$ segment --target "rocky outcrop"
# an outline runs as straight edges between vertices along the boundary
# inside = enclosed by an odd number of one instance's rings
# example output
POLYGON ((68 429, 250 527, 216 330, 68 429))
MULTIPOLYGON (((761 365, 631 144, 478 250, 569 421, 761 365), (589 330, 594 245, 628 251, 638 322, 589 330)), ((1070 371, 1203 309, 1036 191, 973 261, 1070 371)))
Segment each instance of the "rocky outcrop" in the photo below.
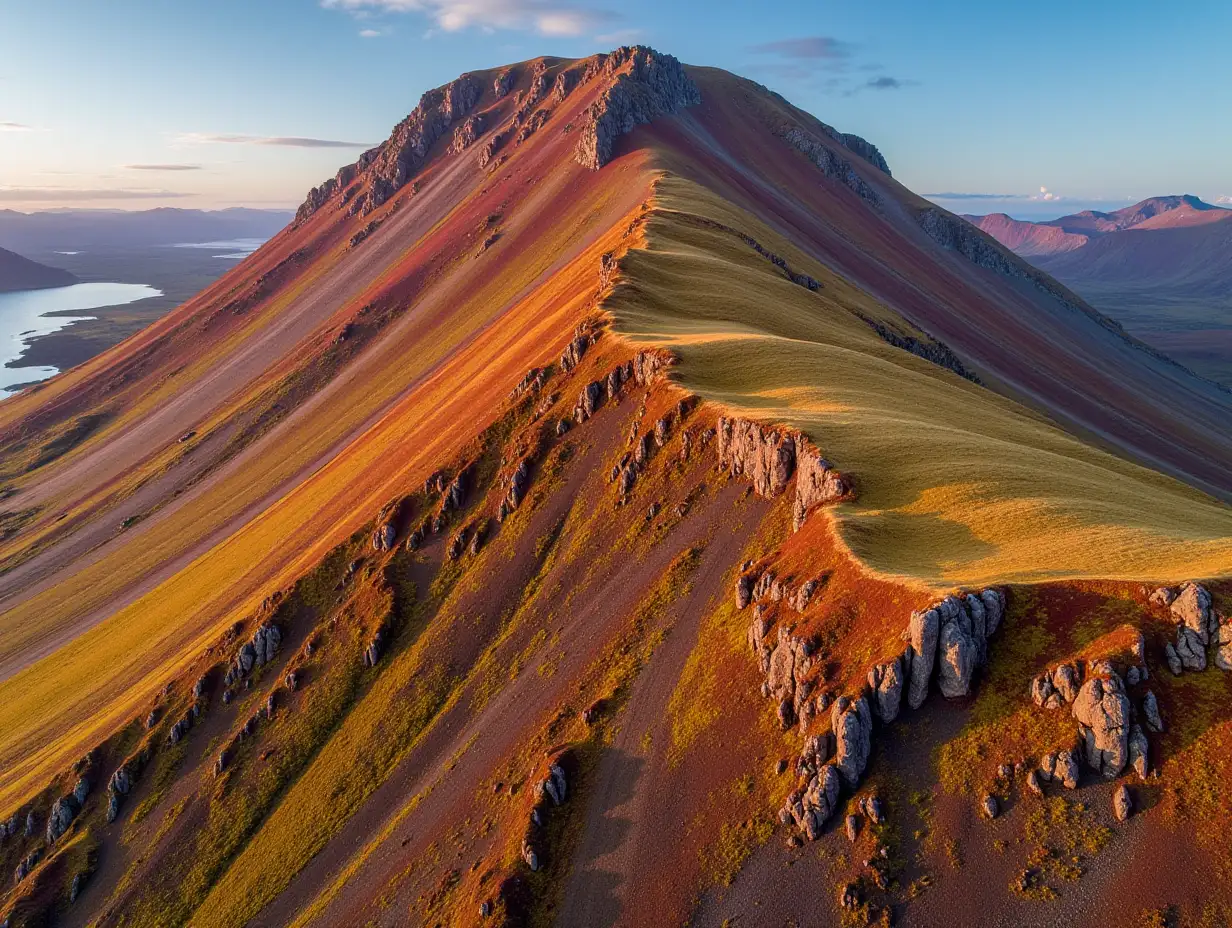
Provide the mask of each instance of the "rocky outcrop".
POLYGON ((1128 764, 1138 775, 1140 779, 1147 779, 1149 767, 1149 742, 1146 735, 1141 726, 1136 724, 1131 727, 1128 742, 1128 764))
POLYGON ((818 838, 826 821, 837 811, 842 781, 836 765, 826 764, 808 778, 806 782, 791 793, 780 811, 780 821, 784 824, 793 824, 811 840, 818 838))
POLYGON ((564 756, 559 755, 549 761, 545 774, 534 781, 532 789, 535 802, 530 814, 521 845, 521 857, 532 871, 538 871, 543 859, 542 830, 552 809, 563 804, 569 795, 564 756))
MULTIPOLYGON (((396 126, 389 139, 379 146, 364 153, 355 165, 342 169, 348 173, 347 182, 361 174, 369 179, 369 191, 350 205, 352 213, 366 214, 379 207, 422 169, 434 144, 447 133, 453 124, 471 112, 482 95, 482 86, 477 78, 464 74, 450 83, 426 92, 412 112, 396 126)), ((297 224, 308 218, 344 186, 342 173, 311 191, 296 215, 297 224)))
POLYGON ((83 776, 77 782, 73 791, 57 799, 53 804, 49 814, 46 829, 46 839, 49 845, 55 843, 68 829, 81 810, 84 802, 90 791, 91 783, 83 776))
POLYGON ((767 428, 751 420, 721 417, 718 422, 718 454, 720 463, 734 476, 744 476, 751 481, 755 492, 764 497, 771 498, 784 492, 795 470, 796 459, 795 436, 792 432, 767 428))
POLYGON ((900 711, 907 682, 907 670, 911 657, 909 652, 901 657, 875 666, 869 671, 868 682, 871 692, 873 709, 879 721, 888 724, 896 719, 900 711))
POLYGON ((382 525, 374 531, 372 538, 372 547, 378 551, 388 551, 392 550, 395 544, 397 536, 397 529, 392 523, 388 522, 382 525))
POLYGON ((793 527, 798 532, 811 512, 819 506, 840 501, 850 494, 848 482, 824 457, 804 439, 796 441, 797 450, 796 461, 797 466, 796 493, 793 505, 793 527))
POLYGON ((451 154, 459 154, 474 144, 478 137, 482 134, 484 121, 482 115, 478 114, 469 117, 455 127, 449 149, 451 154))
POLYGON ((877 147, 860 136, 850 133, 841 133, 841 139, 846 147, 873 165, 879 170, 888 176, 892 176, 891 171, 885 159, 877 147))
POLYGON ((1030 686, 1030 692, 1033 702, 1041 708, 1056 709, 1074 702, 1078 695, 1081 678, 1080 665, 1072 664, 1063 664, 1050 671, 1046 671, 1032 680, 1030 686))
POLYGON ((926 341, 911 335, 905 335, 870 317, 857 312, 857 315, 887 343, 913 354, 941 367, 945 368, 971 382, 978 384, 983 383, 976 374, 967 369, 959 357, 944 343, 931 338, 926 341))
POLYGON ((790 145, 806 157, 828 178, 844 185, 863 200, 873 206, 879 205, 880 197, 874 188, 863 179, 850 162, 833 150, 815 135, 798 125, 783 126, 779 131, 780 136, 790 145))
POLYGON ((612 82, 587 109, 576 152, 577 161, 593 170, 598 170, 611 160, 616 139, 643 124, 701 102, 700 92, 677 59, 644 46, 621 47, 608 55, 595 60, 587 69, 585 79, 600 75, 612 82))
POLYGON ((250 641, 242 645, 224 679, 224 685, 228 686, 247 675, 254 670, 273 660, 281 646, 282 635, 277 625, 265 623, 258 628, 250 641))
POLYGON ((836 701, 831 710, 831 725, 835 740, 835 765, 847 785, 853 789, 857 786, 866 766, 871 748, 872 714, 867 700, 862 696, 853 700, 843 697, 836 701))
POLYGON ((501 99, 509 94, 516 80, 516 72, 512 69, 506 69, 499 72, 492 83, 493 94, 496 99, 501 99))
POLYGON ((604 384, 600 381, 593 381, 581 389, 573 409, 573 418, 576 424, 584 423, 592 416, 604 398, 604 384))
POLYGON ((912 613, 908 630, 910 653, 910 674, 907 697, 909 706, 914 709, 921 707, 927 698, 937 655, 941 623, 940 614, 934 607, 926 610, 912 613))
POLYGON ((1074 751, 1065 750, 1048 754, 1042 759, 1039 769, 1039 776, 1046 781, 1059 781, 1068 789, 1076 789, 1079 781, 1079 766, 1074 751))
POLYGON ((1084 757, 1088 766, 1108 778, 1113 778, 1120 774, 1128 762, 1131 707, 1122 679, 1108 662, 1100 661, 1090 665, 1090 677, 1082 686, 1073 704, 1073 714, 1080 727, 1084 757))

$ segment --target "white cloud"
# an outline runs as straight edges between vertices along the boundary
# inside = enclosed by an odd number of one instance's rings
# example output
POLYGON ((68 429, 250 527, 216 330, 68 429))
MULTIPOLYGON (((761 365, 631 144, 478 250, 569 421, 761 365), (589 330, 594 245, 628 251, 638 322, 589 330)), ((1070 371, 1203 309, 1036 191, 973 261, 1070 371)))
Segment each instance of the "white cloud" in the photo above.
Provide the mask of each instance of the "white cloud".
POLYGON ((1061 195, 1051 191, 1045 186, 1040 186, 1038 195, 1033 195, 1030 199, 1040 201, 1053 201, 1062 199, 1061 195))
POLYGON ((548 36, 575 36, 613 21, 617 18, 612 12, 569 2, 552 2, 548 0, 320 0, 324 8, 344 10, 358 16, 375 11, 383 13, 420 13, 431 18, 441 30, 453 32, 475 27, 486 31, 501 29, 531 31, 548 36))
POLYGON ((367 28, 359 31, 358 35, 362 38, 376 38, 380 37, 384 34, 382 31, 375 29, 367 28))
POLYGON ((1218 196, 1214 202, 1219 205, 1228 205, 1232 206, 1232 196, 1218 196))
POLYGON ((370 148, 372 143, 365 143, 309 137, 277 137, 234 134, 182 133, 174 138, 172 144, 178 146, 191 146, 207 144, 225 144, 306 148, 370 148))
POLYGON ((27 132, 34 131, 33 127, 25 124, 14 122, 4 121, 0 123, 0 132, 27 132))

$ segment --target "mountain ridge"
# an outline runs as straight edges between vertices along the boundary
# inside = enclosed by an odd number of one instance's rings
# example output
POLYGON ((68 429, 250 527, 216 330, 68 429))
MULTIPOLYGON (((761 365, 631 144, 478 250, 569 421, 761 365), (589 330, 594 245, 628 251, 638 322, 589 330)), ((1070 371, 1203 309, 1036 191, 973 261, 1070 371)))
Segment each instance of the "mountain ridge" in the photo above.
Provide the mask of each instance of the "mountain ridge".
POLYGON ((0 248, 0 292, 6 292, 67 286, 77 282, 77 278, 68 271, 39 263, 14 252, 0 248))
MULTIPOLYGON (((1039 901, 1003 891, 1013 876, 982 868, 1037 853, 1035 838, 996 854, 990 842, 1036 807, 1024 791, 995 826, 981 827, 975 803, 1010 794, 1002 766, 1060 750, 1076 736, 1069 711, 1038 715, 1027 684, 1068 660, 1110 688, 1148 661, 1168 720, 1181 719, 1185 687, 1220 687, 1220 669, 1174 681, 1163 673, 1165 648, 1191 644, 1145 585, 1203 579, 1208 612, 1228 607, 1232 509, 1207 492, 1228 492, 1227 396, 1149 351, 1055 280, 895 181, 874 145, 831 129, 750 81, 640 47, 579 60, 542 59, 471 75, 479 95, 433 90, 363 167, 314 189, 297 220, 215 285, 122 345, 0 406, 0 468, 12 502, 0 548, 0 810, 34 816, 38 827, 0 846, 4 864, 25 868, 2 903, 24 921, 46 913, 101 924, 337 924, 383 917, 454 924, 714 922, 730 917, 748 890, 786 919, 943 909, 1014 922, 1039 901), (918 836, 959 820, 973 876, 992 891, 957 902, 946 854, 918 836), (924 754, 898 768, 894 750, 907 644, 920 661, 905 714, 924 754), (945 814, 921 827, 896 777, 933 777, 918 786, 945 814), (918 901, 891 867, 920 855, 938 884, 918 901), (839 892, 779 893, 789 877, 839 892), (858 846, 841 834, 840 791, 858 846), (797 852, 805 837, 822 841, 827 853, 797 852)), ((1183 809, 1141 802, 1161 855, 1223 839, 1186 826, 1185 803, 1210 795, 1189 725, 1176 723, 1149 742, 1183 809)), ((1111 820, 1102 755, 1075 796, 1111 820)), ((1227 714, 1215 698, 1192 724, 1217 737, 1227 714)), ((1054 869, 1030 877, 1069 892, 1054 869)), ((1073 811, 1058 780, 1048 800, 1073 811)))

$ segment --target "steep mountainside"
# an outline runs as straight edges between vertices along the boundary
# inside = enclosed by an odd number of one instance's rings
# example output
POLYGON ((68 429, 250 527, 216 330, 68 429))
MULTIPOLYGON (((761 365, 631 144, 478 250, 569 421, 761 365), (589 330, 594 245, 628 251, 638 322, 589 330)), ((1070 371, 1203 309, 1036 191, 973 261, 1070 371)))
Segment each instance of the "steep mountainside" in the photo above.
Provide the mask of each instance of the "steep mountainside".
POLYGON ((1137 336, 1205 376, 1232 387, 1232 292, 1227 283, 1232 274, 1232 211, 1216 207, 1190 196, 1155 197, 1113 213, 1084 212, 1043 223, 1022 222, 999 214, 965 218, 1091 301, 1137 336))
POLYGON ((1232 507, 1232 397, 1160 355, 985 234, 904 189, 872 143, 837 131, 748 80, 635 46, 581 60, 543 58, 469 75, 427 93, 385 142, 311 191, 290 226, 214 286, 123 344, 0 406, 0 772, 0 864, 14 872, 0 914, 16 925, 662 924, 809 923, 1119 924, 1140 912, 1219 913, 1232 782, 1232 507))
POLYGON ((5 292, 66 286, 76 282, 76 278, 67 271, 37 263, 11 251, 0 249, 0 292, 5 292))

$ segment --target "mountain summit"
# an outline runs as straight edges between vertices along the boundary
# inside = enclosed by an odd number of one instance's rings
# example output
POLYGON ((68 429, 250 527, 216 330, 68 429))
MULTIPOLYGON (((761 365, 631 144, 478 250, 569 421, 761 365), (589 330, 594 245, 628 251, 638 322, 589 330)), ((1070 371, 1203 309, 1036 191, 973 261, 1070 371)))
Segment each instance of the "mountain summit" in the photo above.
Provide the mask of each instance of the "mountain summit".
POLYGON ((540 58, 466 75, 427 93, 385 141, 311 191, 290 226, 214 285, 128 342, 0 405, 0 461, 7 504, 0 541, 0 852, 14 876, 0 909, 12 928, 55 920, 100 925, 719 925, 748 915, 766 923, 1027 923, 1051 897, 1086 906, 1072 882, 1087 868, 1111 900, 1132 884, 1136 906, 1202 912, 1209 867, 1181 880, 1139 878, 1155 862, 1224 853, 1227 807, 1226 611, 1232 598, 1232 396, 1174 363, 983 232, 905 189, 873 143, 829 126, 754 82, 636 45, 583 59, 540 58))

